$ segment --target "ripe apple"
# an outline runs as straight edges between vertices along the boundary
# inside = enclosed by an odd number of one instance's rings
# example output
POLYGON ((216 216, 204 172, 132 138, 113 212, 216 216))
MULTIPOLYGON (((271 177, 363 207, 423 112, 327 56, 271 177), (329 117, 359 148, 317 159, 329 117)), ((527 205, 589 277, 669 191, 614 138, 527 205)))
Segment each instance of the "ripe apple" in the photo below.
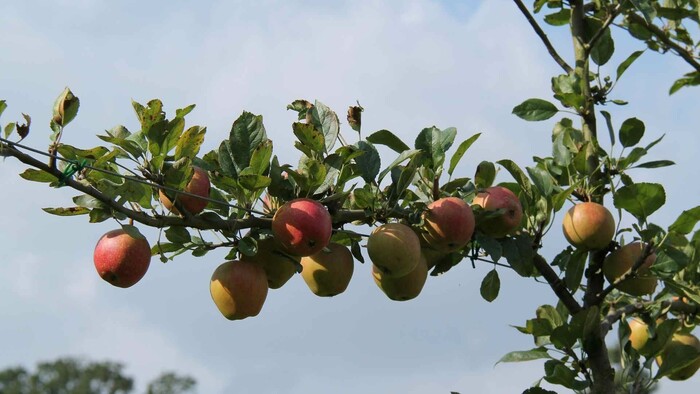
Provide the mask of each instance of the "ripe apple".
POLYGON ((649 331, 646 323, 644 323, 641 319, 635 318, 629 319, 628 325, 630 329, 630 333, 629 340, 631 344, 632 348, 638 351, 646 344, 649 339, 649 331))
POLYGON ((331 242, 328 246, 329 252, 323 250, 313 255, 304 257, 300 260, 303 267, 301 275, 311 291, 318 296, 325 297, 331 297, 339 294, 345 291, 352 277, 354 269, 354 260, 351 252, 346 246, 331 242))
POLYGON ((127 288, 138 282, 146 273, 150 264, 151 256, 151 249, 146 237, 135 238, 121 228, 107 232, 99 239, 95 248, 93 257, 95 268, 102 279, 117 287, 127 288))
POLYGON ((217 267, 212 276, 210 284, 210 292, 212 299, 223 316, 230 320, 239 320, 258 315, 262 308, 268 292, 268 284, 265 272, 259 264, 246 261, 228 261, 217 267))
POLYGON ((286 203, 277 210, 272 221, 272 231, 279 244, 289 253, 298 256, 308 256, 318 252, 328 245, 332 232, 332 219, 326 208, 315 200, 304 198, 299 198, 286 203))
POLYGON ((426 282, 428 274, 428 268, 425 258, 421 256, 419 262, 413 270, 404 276, 398 277, 390 277, 384 274, 376 265, 372 264, 372 272, 374 280, 377 285, 391 300, 398 301, 404 301, 412 299, 418 296, 422 290, 426 282))
MULTIPOLYGON (((663 359, 680 346, 691 346, 700 351, 700 340, 692 334, 680 333, 675 333, 670 341, 656 359, 657 364, 661 366, 663 362, 663 359)), ((700 367, 700 357, 697 357, 692 363, 666 376, 671 380, 678 381, 687 380, 695 374, 700 367)))
POLYGON ((425 232, 422 234, 426 242, 435 250, 447 253, 456 251, 461 249, 469 243, 473 234, 475 226, 475 219, 471 207, 462 199, 455 197, 446 197, 435 201, 429 205, 423 215, 425 232))
POLYGON ((602 249, 609 245, 614 236, 615 230, 615 222, 613 216, 607 208, 600 204, 592 202, 584 202, 575 205, 568 210, 564 217, 563 224, 563 232, 565 237, 569 243, 577 248, 588 250, 602 249))
MULTIPOLYGON (((639 242, 635 242, 626 245, 614 251, 607 256, 603 264, 603 272, 607 280, 612 283, 632 268, 635 263, 644 251, 645 245, 639 242)), ((621 291, 636 296, 651 294, 655 291, 657 284, 657 279, 652 276, 649 269, 656 259, 656 254, 654 253, 647 257, 637 272, 637 276, 633 278, 629 278, 618 284, 617 288, 621 291)))
POLYGON ((260 265, 265 271, 268 283, 269 289, 277 289, 283 286, 296 272, 296 264, 300 263, 300 257, 290 255, 279 248, 274 238, 266 238, 258 241, 258 247, 256 256, 242 256, 241 261, 249 261, 260 265))
POLYGON ((477 194, 472 203, 480 206, 487 211, 493 211, 502 210, 502 214, 492 217, 485 217, 477 218, 477 228, 483 233, 491 237, 500 238, 511 234, 520 227, 523 214, 522 206, 518 198, 513 192, 506 188, 501 186, 492 186, 477 194))
POLYGON ((368 238, 367 247, 367 251, 370 258, 373 263, 384 276, 389 277, 398 277, 406 275, 414 269, 421 259, 420 239, 412 229, 411 227, 400 223, 388 223, 374 229, 368 238))
MULTIPOLYGON (((209 177, 206 171, 198 167, 194 167, 193 175, 183 191, 203 197, 209 197, 211 187, 209 177)), ((186 195, 176 195, 176 199, 186 211, 193 215, 198 214, 204 210, 209 201, 192 196, 186 195)), ((179 214, 178 210, 174 206, 171 200, 160 189, 159 194, 159 198, 164 207, 169 211, 179 214)))

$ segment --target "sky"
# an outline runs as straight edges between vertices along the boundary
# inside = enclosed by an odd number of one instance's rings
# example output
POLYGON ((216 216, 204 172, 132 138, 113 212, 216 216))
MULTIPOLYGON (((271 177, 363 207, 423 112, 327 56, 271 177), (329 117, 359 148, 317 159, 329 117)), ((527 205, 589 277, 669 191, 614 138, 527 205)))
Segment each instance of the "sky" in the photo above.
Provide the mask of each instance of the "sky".
MULTIPOLYGON (((386 128, 410 142, 424 126, 457 127, 459 142, 478 132, 483 133, 455 172, 470 177, 481 160, 511 159, 525 167, 535 156, 547 156, 553 121, 527 123, 510 114, 513 107, 531 96, 551 99, 550 78, 560 72, 512 2, 504 0, 459 2, 430 0, 382 1, 263 1, 159 2, 88 0, 0 2, 0 97, 10 104, 0 121, 3 125, 28 113, 34 121, 26 144, 41 149, 48 145, 48 124, 54 99, 67 85, 82 100, 79 115, 66 131, 63 142, 88 148, 101 143, 94 135, 119 124, 138 130, 130 100, 162 99, 169 113, 192 103, 198 104, 187 123, 207 126, 206 153, 227 137, 232 121, 244 110, 263 115, 266 128, 281 162, 295 164, 299 157, 291 147, 294 113, 285 109, 295 99, 317 99, 337 111, 342 121, 347 106, 362 103, 364 134, 386 128)), ((557 302, 548 287, 500 268, 501 294, 492 304, 480 299, 479 284, 491 266, 462 263, 444 276, 430 278, 419 298, 405 303, 390 302, 371 281, 371 266, 358 264, 347 292, 330 299, 314 297, 298 275, 281 289, 271 290, 260 316, 232 323, 221 316, 210 299, 208 281, 227 252, 218 250, 198 259, 185 254, 164 265, 154 258, 146 278, 128 290, 111 287, 96 275, 91 256, 98 237, 117 225, 111 221, 90 225, 85 217, 62 218, 46 214, 39 208, 71 205, 72 190, 27 182, 16 176, 26 168, 11 157, 0 162, 0 203, 4 225, 0 226, 0 369, 69 355, 122 362, 141 388, 162 371, 171 370, 196 377, 200 393, 450 393, 519 393, 542 376, 541 363, 495 364, 506 352, 534 348, 533 341, 510 326, 524 324, 541 304, 557 302)), ((651 218, 666 227, 682 210, 698 205, 700 189, 696 176, 698 90, 683 90, 671 97, 666 94, 673 80, 689 70, 680 59, 647 53, 623 76, 614 96, 631 102, 625 107, 608 106, 617 127, 628 117, 639 116, 647 125, 646 143, 666 134, 649 158, 675 160, 676 166, 633 175, 665 184, 668 204, 651 218)), ((545 240, 545 257, 552 258, 565 243, 555 224, 545 240)), ((547 30, 564 57, 571 58, 566 30, 547 30)), ((690 393, 700 376, 684 384, 664 382, 659 393, 690 393)), ((641 46, 621 35, 613 65, 641 46)), ((345 123, 340 127, 348 140, 358 138, 345 123)), ((141 228, 153 243, 158 232, 141 228)), ((504 170, 496 180, 511 181, 504 170)), ((382 165, 394 160, 387 151, 382 165)))

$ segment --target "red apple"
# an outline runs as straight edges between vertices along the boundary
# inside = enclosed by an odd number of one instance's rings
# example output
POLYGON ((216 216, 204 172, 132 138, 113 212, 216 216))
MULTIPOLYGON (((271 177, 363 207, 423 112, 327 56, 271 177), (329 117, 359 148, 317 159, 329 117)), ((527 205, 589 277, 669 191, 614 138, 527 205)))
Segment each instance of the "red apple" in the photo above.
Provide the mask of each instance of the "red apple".
POLYGON ((150 264, 151 256, 151 248, 146 238, 142 236, 135 238, 121 228, 105 233, 99 240, 95 248, 93 257, 95 268, 102 279, 117 287, 127 288, 138 282, 146 273, 150 264))
POLYGON ((615 231, 615 222, 613 216, 607 208, 600 204, 592 202, 584 202, 575 205, 568 210, 564 217, 563 224, 563 232, 568 242, 577 248, 588 250, 592 250, 601 249, 607 247, 613 239, 615 231))
POLYGON ((288 253, 298 256, 308 256, 319 252, 329 244, 332 232, 332 219, 326 208, 315 200, 304 198, 299 198, 286 203, 277 210, 272 221, 272 231, 276 240, 288 253))
POLYGON ((523 214, 522 206, 518 198, 513 192, 506 188, 501 186, 492 186, 477 194, 472 203, 480 206, 487 211, 502 211, 502 213, 494 217, 489 217, 477 218, 477 229, 483 233, 491 237, 500 238, 511 234, 520 227, 523 214))
POLYGON ((262 308, 268 294, 268 281, 264 270, 259 264, 245 261, 228 261, 217 267, 212 276, 210 283, 210 291, 212 299, 223 316, 230 320, 239 320, 258 315, 262 308))
POLYGON ((461 249, 469 243, 473 234, 475 226, 475 219, 471 207, 462 199, 455 197, 447 197, 435 201, 428 206, 426 211, 423 215, 425 232, 422 235, 431 248, 441 252, 447 253, 456 251, 461 249))
MULTIPOLYGON (((208 198, 209 196, 211 187, 209 177, 206 171, 198 167, 194 167, 193 175, 184 190, 186 192, 199 196, 208 198)), ((191 214, 194 215, 198 214, 204 210, 209 201, 192 196, 186 195, 176 195, 176 199, 181 205, 185 209, 191 214)), ((159 198, 166 210, 171 211, 177 214, 179 213, 170 199, 161 191, 159 191, 159 198)))

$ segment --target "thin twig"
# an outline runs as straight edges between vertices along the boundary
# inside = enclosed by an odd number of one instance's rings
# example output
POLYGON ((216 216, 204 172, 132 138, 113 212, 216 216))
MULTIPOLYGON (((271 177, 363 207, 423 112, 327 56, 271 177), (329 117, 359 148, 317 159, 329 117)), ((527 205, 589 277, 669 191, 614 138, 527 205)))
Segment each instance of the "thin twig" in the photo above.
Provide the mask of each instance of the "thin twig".
POLYGON ((573 68, 567 64, 567 62, 559 55, 547 36, 521 0, 513 0, 516 5, 528 21, 547 49, 550 55, 560 66, 567 74, 571 74, 573 72, 573 68))

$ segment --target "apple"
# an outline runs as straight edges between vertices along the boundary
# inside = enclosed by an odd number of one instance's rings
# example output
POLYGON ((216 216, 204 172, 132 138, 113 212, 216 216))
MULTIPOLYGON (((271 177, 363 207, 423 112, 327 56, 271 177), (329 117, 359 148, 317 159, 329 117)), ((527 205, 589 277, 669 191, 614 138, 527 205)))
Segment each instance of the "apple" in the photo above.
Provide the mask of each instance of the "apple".
MULTIPOLYGON (((657 365, 661 366, 664 358, 669 356, 670 353, 681 346, 691 346, 700 351, 700 340, 692 334, 680 333, 675 333, 671 340, 656 358, 657 365)), ((693 362, 682 368, 666 376, 671 380, 678 381, 687 380, 695 374, 700 367, 700 357, 697 357, 693 362)))
POLYGON ((493 217, 477 217, 477 229, 486 235, 497 238, 501 238, 511 234, 519 228, 522 220, 523 214, 522 206, 518 198, 513 192, 506 188, 501 186, 492 186, 477 194, 473 201, 473 205, 478 205, 486 211, 502 211, 502 213, 493 217))
POLYGON ((577 248, 588 250, 592 250, 601 249, 607 247, 613 239, 615 231, 615 222, 611 213, 607 208, 600 204, 592 202, 584 202, 575 205, 568 210, 563 219, 563 232, 565 237, 570 244, 577 248))
POLYGON ((305 198, 299 198, 286 203, 277 210, 272 221, 272 231, 276 240, 288 253, 298 256, 307 256, 317 253, 329 244, 332 232, 332 219, 327 209, 317 201, 305 198))
POLYGON ((281 250, 273 238, 266 238, 258 241, 257 255, 253 256, 242 256, 241 260, 255 263, 261 266, 265 270, 269 289, 277 289, 283 286, 296 272, 296 264, 300 263, 300 257, 290 255, 281 250))
POLYGON ((423 227, 424 231, 423 236, 426 242, 435 250, 447 253, 456 251, 461 249, 469 243, 473 234, 475 226, 475 219, 471 207, 462 199, 455 197, 447 197, 436 200, 429 205, 423 215, 424 223, 423 227))
MULTIPOLYGON (((208 198, 210 193, 211 186, 208 174, 205 170, 198 167, 193 167, 194 171, 192 177, 183 191, 203 197, 208 198)), ((188 195, 176 195, 176 199, 187 212, 193 215, 199 214, 207 205, 209 201, 188 195)), ((160 189, 159 194, 159 198, 166 210, 179 214, 178 210, 174 206, 173 202, 160 189)))
POLYGON ((398 301, 404 301, 412 299, 418 296, 421 292, 426 282, 428 274, 428 268, 425 258, 421 256, 417 265, 412 271, 405 275, 400 277, 392 277, 385 275, 376 265, 372 264, 372 272, 375 283, 391 300, 398 301))
POLYGON ((635 318, 629 319, 628 325, 630 329, 629 341, 630 341, 632 348, 638 351, 646 344, 649 339, 649 331, 646 323, 644 323, 641 319, 635 318))
POLYGON ((218 266, 211 277, 210 286, 210 292, 212 299, 223 316, 230 320, 238 320, 259 315, 268 293, 268 282, 264 269, 258 264, 247 261, 229 261, 218 266))
MULTIPOLYGON (((644 251, 645 245, 639 242, 635 242, 626 245, 610 253, 605 259, 603 265, 603 272, 607 280, 612 283, 632 268, 635 263, 644 251)), ((654 253, 647 257, 637 272, 637 276, 633 278, 629 278, 618 284, 617 288, 621 291, 636 296, 651 294, 655 291, 658 282, 656 278, 651 275, 649 269, 656 259, 656 254, 654 253)))
POLYGON ((126 288, 133 286, 143 277, 149 268, 151 257, 151 248, 146 238, 142 236, 134 238, 122 228, 107 232, 98 240, 94 252, 93 259, 96 270, 102 279, 117 287, 126 288))
POLYGON ((353 274, 354 268, 354 260, 351 252, 346 246, 335 243, 331 243, 327 247, 328 251, 324 250, 310 256, 303 257, 301 260, 302 270, 301 275, 307 285, 312 292, 318 296, 325 297, 331 297, 344 292, 348 286, 353 274))
POLYGON ((374 229, 368 238, 367 245, 367 251, 370 258, 373 263, 384 276, 389 277, 398 277, 406 275, 414 269, 421 259, 421 253, 420 240, 411 227, 400 223, 388 223, 374 229))

